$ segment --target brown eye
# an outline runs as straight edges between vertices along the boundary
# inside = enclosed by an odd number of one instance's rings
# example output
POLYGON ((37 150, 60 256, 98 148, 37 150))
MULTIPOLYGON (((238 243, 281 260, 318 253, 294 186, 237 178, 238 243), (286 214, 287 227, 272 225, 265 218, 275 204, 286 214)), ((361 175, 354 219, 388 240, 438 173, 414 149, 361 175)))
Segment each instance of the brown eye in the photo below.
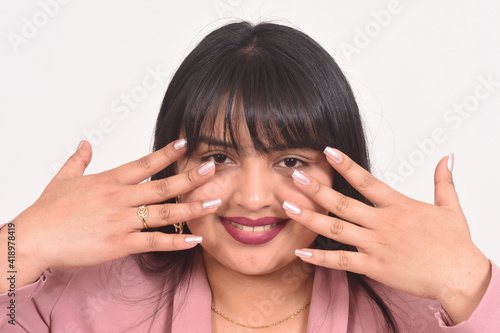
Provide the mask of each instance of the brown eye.
POLYGON ((296 166, 298 162, 298 160, 293 158, 287 158, 283 160, 285 166, 291 168, 296 166))
POLYGON ((213 160, 215 164, 223 164, 228 162, 229 161, 230 161, 228 157, 226 155, 222 154, 214 154, 209 157, 209 159, 213 160))
POLYGON ((298 168, 307 165, 306 163, 296 158, 293 158, 289 157, 282 160, 278 163, 278 166, 286 168, 298 168))

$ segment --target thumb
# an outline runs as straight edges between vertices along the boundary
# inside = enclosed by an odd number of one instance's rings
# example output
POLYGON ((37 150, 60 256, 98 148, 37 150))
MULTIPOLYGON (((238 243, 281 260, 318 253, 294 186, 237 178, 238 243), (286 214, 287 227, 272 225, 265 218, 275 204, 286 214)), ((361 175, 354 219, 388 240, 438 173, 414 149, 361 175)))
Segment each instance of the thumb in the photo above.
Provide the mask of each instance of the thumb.
POLYGON ((441 159, 436 168, 434 177, 435 191, 435 205, 440 206, 459 206, 458 196, 456 192, 453 180, 452 174, 454 163, 454 154, 451 154, 441 159))
POLYGON ((73 178, 77 177, 82 176, 86 168, 89 164, 91 160, 92 156, 92 149, 90 143, 82 139, 76 151, 66 162, 59 171, 56 176, 58 178, 73 178))

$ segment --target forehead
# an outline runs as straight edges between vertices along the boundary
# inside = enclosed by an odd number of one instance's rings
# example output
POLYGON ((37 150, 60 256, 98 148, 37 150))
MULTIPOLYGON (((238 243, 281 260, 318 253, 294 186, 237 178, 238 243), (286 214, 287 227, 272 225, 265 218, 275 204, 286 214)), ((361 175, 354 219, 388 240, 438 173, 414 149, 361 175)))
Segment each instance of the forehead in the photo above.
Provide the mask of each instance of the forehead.
POLYGON ((188 154, 193 153, 201 143, 211 145, 217 145, 231 148, 237 152, 244 148, 264 152, 276 151, 294 148, 311 148, 318 151, 323 149, 325 136, 318 133, 313 123, 317 121, 315 114, 297 104, 293 105, 282 100, 278 96, 262 98, 250 93, 244 93, 237 90, 229 93, 218 95, 203 107, 190 110, 184 117, 184 132, 188 141, 188 154))
POLYGON ((231 148, 241 152, 255 149, 253 142, 244 113, 245 112, 232 112, 230 121, 226 117, 226 113, 224 110, 220 110, 213 121, 206 121, 201 125, 198 141, 198 145, 204 145, 227 148, 231 148))

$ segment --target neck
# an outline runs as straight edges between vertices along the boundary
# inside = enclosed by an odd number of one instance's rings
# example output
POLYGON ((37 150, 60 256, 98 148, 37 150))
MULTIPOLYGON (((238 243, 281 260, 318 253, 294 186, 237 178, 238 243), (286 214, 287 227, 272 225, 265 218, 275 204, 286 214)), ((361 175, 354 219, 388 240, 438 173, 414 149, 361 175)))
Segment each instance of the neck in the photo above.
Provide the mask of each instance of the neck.
MULTIPOLYGON (((262 275, 247 275, 232 270, 222 265, 204 250, 203 257, 207 276, 212 292, 212 305, 221 313, 242 324, 257 326, 270 324, 288 317, 301 308, 311 299, 314 274, 314 267, 297 259, 276 271, 262 275)), ((302 323, 306 323, 308 310, 300 315, 302 323)), ((288 321, 297 324, 298 317, 288 321)))

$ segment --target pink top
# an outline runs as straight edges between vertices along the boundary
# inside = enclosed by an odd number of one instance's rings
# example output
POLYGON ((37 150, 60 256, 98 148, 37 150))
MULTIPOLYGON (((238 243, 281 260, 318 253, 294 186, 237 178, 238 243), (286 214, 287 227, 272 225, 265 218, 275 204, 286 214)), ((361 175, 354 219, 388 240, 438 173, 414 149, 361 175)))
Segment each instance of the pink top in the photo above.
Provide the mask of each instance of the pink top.
MULTIPOLYGON (((131 258, 86 268, 61 270, 50 270, 44 273, 38 281, 15 291, 15 297, 10 297, 8 293, 0 295, 0 331, 5 332, 122 332, 126 331, 143 332, 163 332, 173 314, 172 332, 211 332, 211 293, 202 262, 198 255, 187 294, 184 284, 179 287, 174 298, 173 313, 164 307, 158 310, 157 299, 148 297, 158 295, 158 285, 153 277, 142 272, 131 258), (10 324, 9 307, 13 298, 15 302, 15 325, 10 324)), ((446 327, 447 319, 437 302, 413 297, 374 283, 375 289, 387 302, 394 312, 402 332, 500 332, 500 270, 492 263, 492 278, 487 291, 477 309, 467 321, 452 327, 446 327)), ((318 267, 316 271, 308 321, 308 332, 374 332, 380 318, 374 315, 373 308, 364 292, 359 292, 349 295, 348 284, 345 272, 318 267)))

